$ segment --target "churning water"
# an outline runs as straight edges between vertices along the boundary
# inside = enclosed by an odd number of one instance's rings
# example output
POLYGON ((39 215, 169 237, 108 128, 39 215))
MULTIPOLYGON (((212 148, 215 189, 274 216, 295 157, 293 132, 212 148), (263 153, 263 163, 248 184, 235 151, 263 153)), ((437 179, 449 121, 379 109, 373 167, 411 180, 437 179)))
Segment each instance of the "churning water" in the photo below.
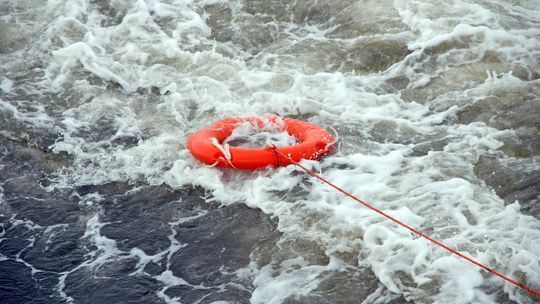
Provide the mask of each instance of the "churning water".
POLYGON ((332 181, 379 208, 472 257, 539 291, 540 285, 540 0, 252 0, 108 0, 0 0, 0 303, 472 303, 535 303, 538 299, 415 236, 311 178, 293 166, 249 172, 209 168, 194 160, 185 148, 186 137, 194 131, 223 117, 269 113, 303 119, 338 131, 341 139, 335 152, 321 160, 304 162, 332 181))

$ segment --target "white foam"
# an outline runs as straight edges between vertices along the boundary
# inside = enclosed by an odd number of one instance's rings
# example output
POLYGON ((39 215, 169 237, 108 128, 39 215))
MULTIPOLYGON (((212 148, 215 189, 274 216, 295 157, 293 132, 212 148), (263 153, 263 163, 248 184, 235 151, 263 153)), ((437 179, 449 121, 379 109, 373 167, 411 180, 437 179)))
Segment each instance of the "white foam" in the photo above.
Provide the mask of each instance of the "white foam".
POLYGON ((310 265, 300 257, 288 260, 282 262, 278 271, 274 270, 272 265, 268 265, 261 269, 253 282, 256 288, 253 293, 250 302, 255 304, 262 303, 274 304, 283 303, 284 300, 290 297, 304 296, 310 294, 311 291, 318 286, 319 279, 318 278, 323 272, 327 271, 336 270, 340 268, 339 262, 331 259, 328 265, 310 265))
POLYGON ((0 89, 6 93, 10 93, 12 91, 13 87, 13 81, 5 77, 1 77, 0 85, 0 89))
MULTIPOLYGON (((127 80, 109 68, 99 63, 97 56, 88 43, 80 42, 75 43, 56 51, 52 55, 61 63, 58 68, 60 69, 60 76, 56 78, 52 85, 59 86, 65 82, 67 71, 74 68, 79 63, 83 65, 86 70, 105 80, 115 82, 119 84, 128 91, 132 91, 135 87, 127 80)), ((117 64, 112 64, 113 68, 117 64)))
POLYGON ((11 117, 16 120, 28 123, 37 127, 53 130, 54 128, 54 119, 47 115, 45 109, 43 105, 30 105, 23 103, 18 104, 18 106, 24 107, 28 107, 31 109, 24 111, 19 111, 18 107, 16 106, 18 102, 7 102, 0 99, 0 110, 9 113, 11 117))

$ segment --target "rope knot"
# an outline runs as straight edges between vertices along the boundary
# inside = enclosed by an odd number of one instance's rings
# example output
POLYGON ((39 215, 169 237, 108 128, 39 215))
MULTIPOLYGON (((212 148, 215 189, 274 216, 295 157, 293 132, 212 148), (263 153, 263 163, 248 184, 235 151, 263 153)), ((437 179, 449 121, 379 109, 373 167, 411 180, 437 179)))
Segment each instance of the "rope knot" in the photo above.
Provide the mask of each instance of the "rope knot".
POLYGON ((279 167, 280 165, 280 160, 279 156, 280 152, 278 150, 277 146, 273 143, 268 141, 266 145, 266 148, 272 150, 274 159, 274 167, 279 167))

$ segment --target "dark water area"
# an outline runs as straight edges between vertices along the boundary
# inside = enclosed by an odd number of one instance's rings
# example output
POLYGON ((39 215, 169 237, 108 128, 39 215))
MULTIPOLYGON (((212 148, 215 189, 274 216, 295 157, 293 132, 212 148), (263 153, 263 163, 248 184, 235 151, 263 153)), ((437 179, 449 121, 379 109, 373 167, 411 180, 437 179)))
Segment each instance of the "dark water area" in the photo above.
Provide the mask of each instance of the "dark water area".
POLYGON ((206 203, 204 190, 195 188, 174 190, 166 186, 144 186, 136 187, 126 184, 111 184, 81 187, 68 192, 47 192, 39 186, 51 171, 46 165, 47 153, 2 138, 2 145, 6 150, 0 162, 3 172, 0 182, 3 197, 0 251, 3 257, 0 263, 0 294, 3 303, 65 303, 70 299, 78 303, 163 303, 156 293, 161 290, 169 297, 188 303, 211 303, 219 299, 243 303, 249 301, 251 287, 249 282, 238 280, 233 271, 249 265, 251 251, 279 238, 275 222, 261 212, 241 204, 222 207, 217 203, 206 203), (168 271, 186 280, 190 286, 166 288, 166 284, 154 278, 168 271), (84 197, 100 195, 99 203, 88 204, 84 197), (99 259, 108 259, 112 253, 114 258, 96 267, 92 267, 99 259), (153 257, 143 263, 137 258, 139 253, 153 257), (92 218, 97 219, 90 224, 92 218))

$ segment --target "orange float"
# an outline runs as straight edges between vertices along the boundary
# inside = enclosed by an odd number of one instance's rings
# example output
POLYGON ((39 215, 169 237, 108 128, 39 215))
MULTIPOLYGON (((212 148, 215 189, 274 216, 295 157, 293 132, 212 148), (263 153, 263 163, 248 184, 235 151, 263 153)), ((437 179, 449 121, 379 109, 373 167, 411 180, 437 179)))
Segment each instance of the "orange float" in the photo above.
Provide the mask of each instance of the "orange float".
POLYGON ((291 164, 291 159, 296 162, 302 159, 315 159, 333 150, 335 141, 334 137, 324 129, 316 125, 300 120, 275 116, 270 116, 271 121, 283 120, 283 130, 295 138, 298 143, 293 145, 282 147, 269 146, 261 148, 241 147, 232 146, 224 147, 223 143, 232 133, 239 123, 248 122, 262 129, 268 121, 268 116, 263 117, 229 117, 216 122, 194 133, 188 140, 187 148, 195 158, 207 164, 221 167, 243 169, 255 169, 270 166, 277 167, 291 164), (280 154, 288 155, 288 158, 280 154))

